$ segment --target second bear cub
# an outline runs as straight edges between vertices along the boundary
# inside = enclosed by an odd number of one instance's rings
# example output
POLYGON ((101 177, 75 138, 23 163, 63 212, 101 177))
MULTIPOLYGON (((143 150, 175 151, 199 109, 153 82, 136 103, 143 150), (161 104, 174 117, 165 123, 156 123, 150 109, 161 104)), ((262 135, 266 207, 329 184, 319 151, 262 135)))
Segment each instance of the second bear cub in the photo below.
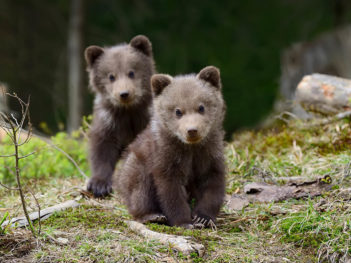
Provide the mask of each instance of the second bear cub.
POLYGON ((155 70, 151 43, 147 37, 140 35, 133 38, 129 44, 122 44, 108 48, 104 48, 97 46, 91 46, 86 49, 85 56, 87 62, 90 82, 90 85, 95 94, 94 109, 94 116, 90 134, 89 146, 92 176, 88 184, 88 190, 92 192, 95 197, 103 197, 111 193, 112 189, 112 177, 115 166, 125 148, 130 143, 135 139, 136 135, 142 131, 149 124, 150 114, 149 109, 152 101, 152 97, 150 83, 150 79, 155 70))
POLYGON ((143 131, 129 147, 121 170, 117 177, 117 186, 132 216, 140 222, 157 221, 161 219, 166 219, 168 224, 190 228, 194 221, 202 223, 206 226, 215 221, 217 215, 223 202, 225 191, 225 169, 223 149, 223 140, 224 132, 222 126, 225 110, 225 105, 222 97, 220 75, 219 70, 212 65, 201 70, 200 74, 174 77, 162 74, 152 75, 151 82, 154 98, 152 119, 147 129, 143 131), (189 204, 193 200, 193 207, 189 204))

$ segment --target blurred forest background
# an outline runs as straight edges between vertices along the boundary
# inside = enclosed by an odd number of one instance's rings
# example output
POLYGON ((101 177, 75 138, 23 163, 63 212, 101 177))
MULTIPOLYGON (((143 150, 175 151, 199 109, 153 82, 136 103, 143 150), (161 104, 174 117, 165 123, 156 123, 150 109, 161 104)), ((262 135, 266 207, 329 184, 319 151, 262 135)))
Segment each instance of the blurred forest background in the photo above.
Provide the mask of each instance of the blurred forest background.
MULTIPOLYGON (((282 58, 284 51, 298 42, 313 43, 321 34, 345 27, 351 22, 351 4, 346 0, 271 0, 241 1, 225 0, 221 1, 201 0, 188 1, 180 0, 169 1, 161 0, 96 0, 0 0, 0 81, 7 86, 8 91, 15 92, 24 99, 31 94, 31 110, 32 122, 37 130, 46 133, 53 133, 59 130, 74 130, 80 123, 81 116, 92 113, 92 96, 88 89, 83 54, 85 47, 93 44, 107 46, 129 41, 136 34, 145 34, 152 40, 157 71, 173 75, 198 71, 207 65, 214 65, 220 68, 228 110, 225 125, 228 134, 239 128, 253 126, 263 120, 272 110, 281 93, 282 58)), ((10 109, 16 110, 10 101, 10 109)), ((328 70, 337 75, 338 71, 328 70)))

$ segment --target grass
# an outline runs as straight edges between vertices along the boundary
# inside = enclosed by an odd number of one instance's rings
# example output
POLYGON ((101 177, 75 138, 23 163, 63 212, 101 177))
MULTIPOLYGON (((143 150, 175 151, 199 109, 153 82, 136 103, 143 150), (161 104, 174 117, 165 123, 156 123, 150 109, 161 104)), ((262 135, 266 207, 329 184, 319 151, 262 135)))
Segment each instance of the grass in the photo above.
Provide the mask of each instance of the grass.
MULTIPOLYGON (((285 182, 284 178, 297 176, 311 178, 327 175, 331 176, 333 183, 333 190, 313 199, 287 200, 282 202, 262 204, 252 204, 240 211, 230 211, 225 206, 218 217, 217 230, 187 230, 155 224, 147 225, 152 230, 165 233, 189 236, 206 247, 203 258, 195 254, 185 256, 169 247, 153 241, 148 241, 129 230, 122 221, 131 218, 117 196, 101 201, 81 199, 82 207, 61 212, 42 222, 43 234, 39 240, 33 243, 26 230, 16 229, 6 229, 6 234, 0 235, 0 255, 5 261, 17 259, 32 262, 201 262, 347 262, 351 255, 351 139, 351 128, 348 119, 321 126, 292 120, 287 124, 277 123, 270 128, 244 131, 234 134, 231 142, 227 143, 226 152, 228 172, 227 177, 227 194, 241 193, 245 184, 253 181, 280 184, 285 182), (68 245, 58 245, 49 236, 56 238, 62 237, 68 239, 68 245)), ((33 188, 42 207, 50 206, 79 196, 76 187, 83 187, 85 181, 77 172, 70 162, 62 164, 62 156, 57 152, 46 153, 47 149, 39 152, 48 164, 46 168, 37 172, 28 164, 25 180, 33 188), (62 173, 54 167, 58 163, 67 167, 61 167, 62 173)), ((72 138, 67 144, 73 143, 73 149, 65 144, 66 134, 54 136, 59 144, 71 155, 78 159, 84 171, 88 173, 86 158, 86 144, 84 140, 72 138)), ((18 196, 14 193, 0 188, 0 221, 7 211, 12 218, 21 213, 18 196)), ((29 208, 32 212, 36 208, 34 201, 28 194, 29 208)))

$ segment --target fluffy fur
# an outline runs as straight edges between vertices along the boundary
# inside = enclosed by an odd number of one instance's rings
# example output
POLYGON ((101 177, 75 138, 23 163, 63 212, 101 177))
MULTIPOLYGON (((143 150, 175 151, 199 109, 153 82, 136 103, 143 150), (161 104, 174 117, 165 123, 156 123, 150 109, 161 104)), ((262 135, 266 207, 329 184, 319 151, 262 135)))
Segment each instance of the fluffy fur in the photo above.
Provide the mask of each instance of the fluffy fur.
POLYGON ((150 40, 144 36, 136 36, 131 40, 129 44, 122 44, 108 48, 103 48, 96 46, 90 46, 85 51, 85 56, 88 67, 90 85, 95 95, 93 121, 90 133, 90 159, 92 176, 88 184, 88 190, 92 192, 95 197, 102 197, 108 195, 112 190, 112 176, 116 162, 117 162, 126 146, 147 126, 150 118, 150 108, 152 97, 150 83, 150 79, 155 70, 150 40))
POLYGON ((168 224, 187 227, 192 227, 192 219, 201 222, 206 226, 215 221, 224 198, 225 188, 225 169, 223 149, 223 140, 224 132, 222 126, 225 110, 225 106, 221 92, 220 72, 217 68, 211 66, 205 68, 197 75, 178 76, 173 78, 169 75, 157 74, 152 77, 152 87, 154 95, 152 122, 127 149, 123 165, 117 176, 117 187, 123 198, 131 215, 140 222, 155 221, 166 219, 168 224), (190 204, 191 200, 195 200, 192 208, 190 204))

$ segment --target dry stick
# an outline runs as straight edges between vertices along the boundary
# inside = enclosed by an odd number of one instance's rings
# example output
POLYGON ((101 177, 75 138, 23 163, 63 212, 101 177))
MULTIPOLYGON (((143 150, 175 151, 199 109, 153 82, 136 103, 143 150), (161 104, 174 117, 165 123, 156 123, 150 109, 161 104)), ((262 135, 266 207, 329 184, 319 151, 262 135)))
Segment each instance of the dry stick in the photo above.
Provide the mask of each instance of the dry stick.
POLYGON ((294 114, 290 112, 286 111, 283 112, 273 118, 281 120, 286 123, 287 123, 290 121, 282 116, 287 115, 295 119, 298 119, 298 117, 294 114))
POLYGON ((86 174, 81 170, 79 166, 72 157, 63 150, 57 146, 46 140, 44 141, 49 144, 51 146, 65 155, 74 165, 83 177, 85 177, 85 179, 88 179, 88 175, 87 177, 86 174))
MULTIPOLYGON (((16 178, 17 184, 18 186, 22 205, 25 216, 29 224, 30 229, 34 237, 36 236, 35 233, 32 223, 29 217, 25 201, 24 196, 24 195, 20 179, 20 170, 19 166, 18 149, 17 139, 14 140, 16 141, 14 145, 15 147, 15 160, 16 178)), ((13 136, 15 137, 17 136, 16 131, 17 130, 13 129, 13 136)))
POLYGON ((138 222, 134 221, 124 221, 132 231, 136 232, 148 239, 156 240, 163 244, 169 245, 179 251, 186 255, 189 255, 194 252, 198 253, 200 257, 203 256, 204 251, 205 247, 201 244, 196 243, 190 240, 190 237, 179 236, 167 234, 160 233, 150 230, 144 225, 138 222))
MULTIPOLYGON (((1 113, 0 115, 3 122, 2 127, 6 132, 12 141, 16 152, 12 155, 15 159, 15 175, 18 189, 17 189, 20 195, 23 210, 26 219, 29 225, 30 230, 35 238, 37 233, 35 233, 33 225, 28 213, 23 191, 20 178, 20 173, 19 160, 23 158, 19 156, 19 147, 28 141, 30 138, 31 131, 28 132, 27 137, 24 143, 19 144, 19 136, 22 130, 23 125, 27 115, 30 124, 29 110, 30 98, 27 103, 22 100, 15 94, 12 95, 8 93, 5 94, 17 99, 20 104, 21 108, 22 118, 19 124, 16 118, 12 114, 10 115, 6 113, 1 113), (11 120, 13 119, 15 123, 11 120)), ((12 188, 6 187, 8 189, 12 188)))
POLYGON ((10 190, 19 190, 19 188, 12 188, 8 186, 7 186, 4 184, 0 182, 0 186, 2 186, 7 189, 10 190))
POLYGON ((38 138, 46 143, 50 146, 54 148, 59 151, 66 156, 77 169, 82 176, 86 179, 88 179, 88 176, 81 170, 79 166, 71 156, 63 150, 56 145, 52 143, 49 139, 47 139, 44 137, 36 135, 36 138, 38 138))
POLYGON ((41 231, 41 208, 39 203, 35 195, 32 190, 28 187, 29 192, 30 192, 34 199, 38 208, 38 220, 39 224, 38 235, 40 235, 41 231))
MULTIPOLYGON (((29 215, 27 209, 23 191, 20 179, 19 156, 18 144, 17 131, 10 119, 9 121, 13 134, 14 143, 15 151, 15 161, 16 179, 18 188, 20 195, 22 205, 25 216, 29 224, 30 229, 34 237, 36 237, 36 236, 32 222, 29 217, 29 215)), ((21 117, 24 118, 25 118, 25 116, 21 117)), ((29 106, 27 105, 26 105, 27 107, 29 106)))
POLYGON ((12 157, 16 155, 13 154, 9 154, 11 155, 0 155, 0 157, 7 158, 8 157, 12 157))
POLYGON ((334 122, 338 121, 345 118, 351 117, 351 111, 347 111, 339 113, 334 116, 330 118, 325 119, 319 122, 312 124, 306 126, 308 127, 312 127, 322 125, 326 125, 331 123, 334 122))
MULTIPOLYGON (((77 201, 73 200, 70 200, 65 202, 43 209, 40 210, 40 218, 38 212, 32 212, 29 216, 31 220, 38 220, 36 219, 44 220, 51 216, 54 212, 62 211, 67 209, 70 208, 74 208, 80 206, 80 205, 77 201)), ((18 227, 28 226, 28 222, 26 218, 24 217, 20 217, 16 218, 13 218, 10 220, 5 221, 2 226, 5 226, 10 224, 13 228, 16 225, 18 227)))

